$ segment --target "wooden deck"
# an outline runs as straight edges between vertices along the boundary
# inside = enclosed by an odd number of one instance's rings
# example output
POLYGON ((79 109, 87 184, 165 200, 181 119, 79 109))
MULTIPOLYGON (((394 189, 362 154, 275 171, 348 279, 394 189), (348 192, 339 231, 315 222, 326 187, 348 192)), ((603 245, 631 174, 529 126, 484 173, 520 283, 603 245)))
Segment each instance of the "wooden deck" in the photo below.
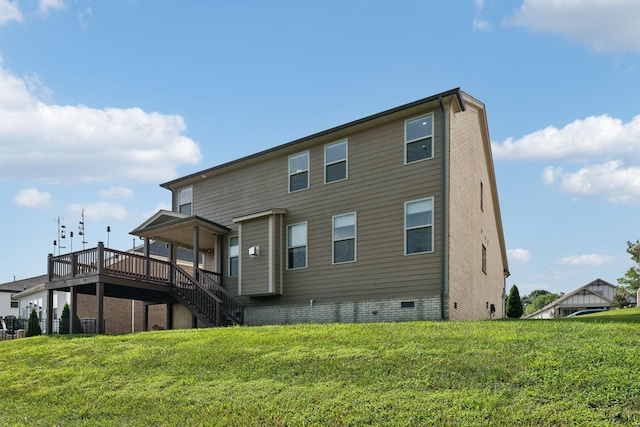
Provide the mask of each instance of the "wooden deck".
MULTIPOLYGON (((170 303, 177 302, 186 306, 192 314, 206 324, 212 326, 221 326, 225 317, 230 323, 244 324, 244 305, 222 287, 219 273, 196 269, 195 274, 188 273, 174 262, 155 259, 147 256, 105 248, 103 244, 99 242, 98 247, 59 256, 49 256, 48 269, 48 281, 45 286, 51 297, 54 290, 71 292, 73 301, 76 293, 96 295, 99 301, 105 296, 110 297, 140 300, 152 303, 170 303)), ((102 317, 101 303, 97 302, 97 319, 102 317)))

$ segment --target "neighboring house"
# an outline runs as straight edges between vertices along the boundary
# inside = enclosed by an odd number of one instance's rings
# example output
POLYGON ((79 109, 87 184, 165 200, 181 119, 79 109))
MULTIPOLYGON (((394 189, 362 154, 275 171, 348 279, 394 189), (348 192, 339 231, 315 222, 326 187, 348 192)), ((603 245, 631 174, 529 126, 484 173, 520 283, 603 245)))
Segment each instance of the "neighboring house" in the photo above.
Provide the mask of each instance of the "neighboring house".
POLYGON ((25 290, 30 289, 40 284, 45 283, 47 279, 46 275, 9 282, 0 284, 0 317, 13 316, 18 317, 20 314, 19 307, 19 303, 15 296, 25 290))
POLYGON ((504 317, 504 281, 509 273, 484 104, 456 88, 163 184, 172 194, 173 211, 161 210, 130 233, 145 239, 169 243, 169 262, 158 264, 143 256, 127 263, 145 262, 143 277, 137 277, 124 261, 115 269, 100 260, 110 252, 100 244, 93 255, 97 262, 51 257, 49 291, 65 288, 100 295, 115 292, 136 293, 139 298, 153 298, 169 307, 168 327, 174 327, 186 308, 192 316, 191 326, 216 326, 225 320, 250 325, 313 322, 357 322, 426 320, 466 320, 504 317), (180 269, 173 262, 178 246, 202 255, 204 268, 180 269), (91 268, 78 269, 80 263, 91 268))
POLYGON ((601 279, 597 279, 563 296, 539 310, 525 317, 531 319, 544 319, 564 317, 581 310, 590 309, 609 309, 614 308, 613 299, 616 293, 617 287, 601 279))

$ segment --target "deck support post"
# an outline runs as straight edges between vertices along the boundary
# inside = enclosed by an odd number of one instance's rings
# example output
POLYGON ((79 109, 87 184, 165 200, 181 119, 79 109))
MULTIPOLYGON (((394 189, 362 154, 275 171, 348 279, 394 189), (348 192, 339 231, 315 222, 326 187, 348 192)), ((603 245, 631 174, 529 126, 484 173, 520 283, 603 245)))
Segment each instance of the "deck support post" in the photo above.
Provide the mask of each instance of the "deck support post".
POLYGON ((46 319, 46 335, 53 335, 53 301, 54 293, 53 289, 47 289, 47 296, 46 319))
POLYGON ((191 328, 193 329, 197 329, 198 327, 198 320, 196 316, 192 315, 191 320, 191 328))
POLYGON ((166 324, 165 326, 167 330, 169 330, 173 329, 173 303, 167 303, 166 306, 166 324))
POLYGON ((101 282, 97 282, 96 285, 96 334, 105 334, 104 315, 104 284, 101 282))
POLYGON ((77 287, 71 285, 70 290, 70 303, 69 308, 70 310, 68 322, 69 321, 68 329, 70 335, 78 332, 79 331, 75 331, 75 319, 77 315, 77 295, 78 297, 77 287))
POLYGON ((148 326, 149 316, 149 305, 143 302, 142 307, 142 330, 146 332, 147 331, 149 330, 148 326))

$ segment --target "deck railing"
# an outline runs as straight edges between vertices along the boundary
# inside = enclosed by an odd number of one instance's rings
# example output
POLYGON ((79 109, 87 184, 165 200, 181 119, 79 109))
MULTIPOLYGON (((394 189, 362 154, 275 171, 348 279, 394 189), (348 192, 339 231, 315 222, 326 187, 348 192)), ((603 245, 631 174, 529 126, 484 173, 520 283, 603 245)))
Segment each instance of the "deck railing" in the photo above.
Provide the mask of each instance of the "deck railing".
POLYGON ((59 256, 49 255, 48 275, 50 281, 60 281, 73 278, 98 274, 103 274, 108 276, 153 283, 172 287, 179 296, 188 301, 204 316, 219 325, 223 312, 236 324, 244 324, 244 305, 220 285, 221 281, 221 274, 197 268, 197 280, 175 263, 169 261, 159 260, 142 255, 105 248, 103 243, 99 242, 97 247, 59 256))

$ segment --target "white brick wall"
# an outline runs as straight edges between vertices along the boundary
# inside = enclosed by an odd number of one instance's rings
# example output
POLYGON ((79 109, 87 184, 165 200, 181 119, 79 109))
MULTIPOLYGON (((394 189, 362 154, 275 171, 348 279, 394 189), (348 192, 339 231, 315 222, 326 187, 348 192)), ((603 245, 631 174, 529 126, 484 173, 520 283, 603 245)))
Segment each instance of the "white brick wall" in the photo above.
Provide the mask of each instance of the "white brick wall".
POLYGON ((302 305, 262 307, 246 307, 245 312, 245 323, 250 326, 274 324, 319 323, 333 323, 337 322, 350 323, 385 322, 427 320, 441 320, 440 301, 440 296, 429 296, 425 297, 405 298, 351 302, 313 303, 302 305), (403 302, 408 303, 413 302, 413 307, 402 307, 403 302))

